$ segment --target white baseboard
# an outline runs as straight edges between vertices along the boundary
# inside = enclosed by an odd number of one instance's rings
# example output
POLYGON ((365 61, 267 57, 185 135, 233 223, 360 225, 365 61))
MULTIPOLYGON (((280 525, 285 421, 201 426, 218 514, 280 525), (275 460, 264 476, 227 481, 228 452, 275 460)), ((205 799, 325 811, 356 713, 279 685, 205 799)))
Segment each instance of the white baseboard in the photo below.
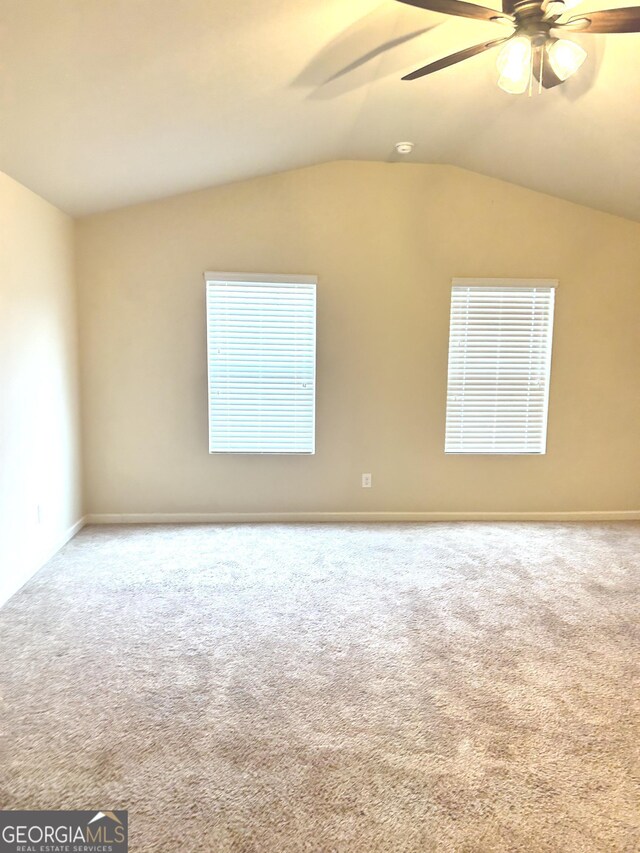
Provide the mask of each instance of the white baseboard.
POLYGON ((90 514, 86 516, 86 524, 143 524, 166 523, 285 523, 376 522, 413 522, 514 521, 518 522, 531 521, 640 521, 640 511, 617 511, 516 512, 287 512, 265 513, 170 513, 90 514))
POLYGON ((47 562, 53 556, 83 528, 87 524, 87 520, 86 516, 83 516, 70 527, 67 530, 60 538, 57 545, 52 551, 50 555, 47 559, 47 562))
POLYGON ((83 516, 59 536, 50 547, 45 550, 32 565, 27 565, 18 570, 16 576, 0 587, 0 608, 16 593, 65 545, 87 524, 86 516, 83 516))

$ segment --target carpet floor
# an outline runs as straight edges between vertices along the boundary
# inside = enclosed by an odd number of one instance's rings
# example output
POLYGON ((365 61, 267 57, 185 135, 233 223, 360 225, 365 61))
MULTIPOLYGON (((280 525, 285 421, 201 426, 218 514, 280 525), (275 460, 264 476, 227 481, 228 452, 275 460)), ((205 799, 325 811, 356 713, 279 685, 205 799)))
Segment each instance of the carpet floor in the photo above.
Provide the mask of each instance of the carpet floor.
POLYGON ((316 853, 517 853, 606 853, 640 851, 638 749, 640 740, 638 692, 640 525, 634 524, 472 524, 108 526, 86 528, 0 610, 0 807, 18 809, 128 809, 132 853, 316 853))

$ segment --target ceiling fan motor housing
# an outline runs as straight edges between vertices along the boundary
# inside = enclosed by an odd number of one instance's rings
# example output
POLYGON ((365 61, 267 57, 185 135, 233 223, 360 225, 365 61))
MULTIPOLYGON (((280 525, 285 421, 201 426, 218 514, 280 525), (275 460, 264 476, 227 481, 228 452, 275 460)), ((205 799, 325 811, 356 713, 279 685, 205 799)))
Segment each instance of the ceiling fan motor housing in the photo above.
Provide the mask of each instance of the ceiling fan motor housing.
POLYGON ((542 8, 542 3, 538 0, 523 0, 515 3, 512 14, 515 19, 515 33, 529 36, 534 45, 542 45, 548 36, 555 20, 553 16, 545 21, 544 17, 545 13, 542 8))

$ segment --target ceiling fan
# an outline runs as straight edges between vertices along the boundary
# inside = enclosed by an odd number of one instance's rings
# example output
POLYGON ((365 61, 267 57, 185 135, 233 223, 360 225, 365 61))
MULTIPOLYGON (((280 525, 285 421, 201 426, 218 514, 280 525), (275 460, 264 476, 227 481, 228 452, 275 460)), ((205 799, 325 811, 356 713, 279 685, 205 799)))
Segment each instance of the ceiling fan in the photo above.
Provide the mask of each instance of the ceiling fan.
POLYGON ((500 75, 498 83, 503 90, 511 94, 532 93, 534 76, 540 93, 543 87, 549 89, 563 82, 579 69, 586 57, 586 51, 578 44, 561 36, 567 31, 583 32, 587 34, 640 32, 640 7, 635 7, 589 12, 559 21, 579 0, 502 0, 502 11, 459 0, 398 0, 404 3, 431 11, 488 21, 512 27, 512 32, 507 36, 475 45, 428 64, 405 76, 403 80, 413 80, 457 63, 503 44, 496 61, 500 75))

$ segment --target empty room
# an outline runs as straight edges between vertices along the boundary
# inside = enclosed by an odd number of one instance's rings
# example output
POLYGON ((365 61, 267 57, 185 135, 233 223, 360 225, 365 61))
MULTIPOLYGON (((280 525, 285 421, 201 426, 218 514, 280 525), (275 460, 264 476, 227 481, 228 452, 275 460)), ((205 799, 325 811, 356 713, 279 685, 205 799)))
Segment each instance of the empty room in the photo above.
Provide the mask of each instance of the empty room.
POLYGON ((488 6, 456 0, 0 0, 0 853, 630 853, 640 849, 640 113, 640 7, 611 8, 607 0, 508 0, 488 6))

